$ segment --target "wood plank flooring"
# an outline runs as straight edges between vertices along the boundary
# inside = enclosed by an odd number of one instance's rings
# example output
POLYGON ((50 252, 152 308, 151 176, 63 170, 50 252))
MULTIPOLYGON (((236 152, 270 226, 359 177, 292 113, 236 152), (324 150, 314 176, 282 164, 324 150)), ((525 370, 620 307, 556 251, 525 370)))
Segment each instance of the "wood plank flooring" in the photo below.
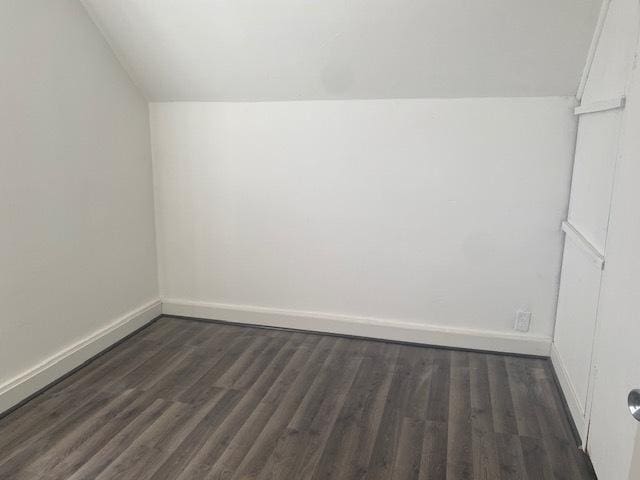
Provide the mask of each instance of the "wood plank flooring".
POLYGON ((202 479, 258 480, 293 479, 404 479, 493 480, 591 479, 590 473, 575 445, 548 362, 544 360, 400 345, 373 341, 200 322, 164 317, 0 420, 0 479, 22 480, 87 479, 183 480, 202 479))

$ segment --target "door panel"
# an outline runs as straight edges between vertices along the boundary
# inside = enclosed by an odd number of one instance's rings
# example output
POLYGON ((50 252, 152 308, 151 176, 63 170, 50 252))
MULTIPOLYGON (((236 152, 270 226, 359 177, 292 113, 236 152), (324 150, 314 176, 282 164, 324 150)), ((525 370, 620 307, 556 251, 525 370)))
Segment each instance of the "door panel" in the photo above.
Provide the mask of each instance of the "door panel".
POLYGON ((626 400, 629 390, 640 387, 640 136, 640 75, 635 67, 627 98, 627 104, 624 115, 621 148, 614 184, 610 225, 607 241, 606 260, 599 305, 595 355, 596 375, 594 385, 590 429, 586 446, 600 480, 627 479, 630 473, 638 424, 629 413, 626 400))
POLYGON ((636 480, 640 479, 640 427, 637 427, 636 431, 636 435, 635 446, 632 458, 630 473, 627 480, 636 480))
POLYGON ((569 221, 601 254, 604 252, 609 214, 613 178, 618 148, 621 113, 618 109, 594 114, 583 115, 580 119, 572 180, 569 221))
POLYGON ((584 440, 586 423, 585 418, 590 375, 593 345, 591 341, 578 341, 576 340, 592 339, 594 335, 602 269, 600 265, 594 262, 592 257, 586 254, 582 248, 567 237, 564 250, 561 283, 558 302, 556 330, 554 336, 554 346, 557 356, 553 359, 557 369, 565 369, 560 379, 568 385, 563 385, 569 406, 579 432, 584 440))

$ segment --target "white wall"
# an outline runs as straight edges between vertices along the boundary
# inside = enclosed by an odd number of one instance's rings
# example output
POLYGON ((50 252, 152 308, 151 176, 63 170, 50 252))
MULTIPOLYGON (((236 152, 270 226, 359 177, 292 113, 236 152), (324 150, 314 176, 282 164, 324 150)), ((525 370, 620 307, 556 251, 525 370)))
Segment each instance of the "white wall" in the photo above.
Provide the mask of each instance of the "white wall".
POLYGON ((249 0, 82 0, 91 10, 114 46, 153 101, 243 101, 378 98, 414 98, 575 95, 601 0, 495 0, 483 1, 417 0, 316 1, 282 0, 263 1, 249 0))
POLYGON ((147 102, 133 86, 79 2, 68 0, 9 0, 0 6, 0 191, 0 299, 0 412, 86 358, 93 341, 104 342, 103 336, 127 332, 126 321, 147 318, 152 312, 147 308, 158 296, 147 102))
POLYGON ((265 321, 290 313, 306 328, 329 329, 333 320, 356 321, 349 333, 374 336, 380 324, 391 327, 379 336, 393 334, 393 326, 430 329, 425 335, 400 339, 452 343, 436 334, 443 331, 526 341, 505 346, 472 340, 461 345, 547 354, 552 333, 561 253, 560 223, 566 214, 575 128, 571 100, 566 98, 336 101, 259 103, 152 103, 151 117, 161 289, 172 313, 218 316, 241 311, 231 319, 265 321), (511 336, 515 313, 519 308, 534 312, 530 334, 511 336), (532 349, 525 345, 528 339, 541 341, 541 346, 532 349))

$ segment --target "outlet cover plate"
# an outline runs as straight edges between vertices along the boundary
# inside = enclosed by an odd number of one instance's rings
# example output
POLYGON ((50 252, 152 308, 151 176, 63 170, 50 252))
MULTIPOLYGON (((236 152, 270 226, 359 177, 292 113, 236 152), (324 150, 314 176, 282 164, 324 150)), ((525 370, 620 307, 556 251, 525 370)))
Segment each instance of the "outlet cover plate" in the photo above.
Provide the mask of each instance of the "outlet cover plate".
POLYGON ((516 317, 514 327, 515 330, 521 332, 527 332, 530 330, 531 316, 531 312, 522 310, 518 310, 516 313, 516 317))

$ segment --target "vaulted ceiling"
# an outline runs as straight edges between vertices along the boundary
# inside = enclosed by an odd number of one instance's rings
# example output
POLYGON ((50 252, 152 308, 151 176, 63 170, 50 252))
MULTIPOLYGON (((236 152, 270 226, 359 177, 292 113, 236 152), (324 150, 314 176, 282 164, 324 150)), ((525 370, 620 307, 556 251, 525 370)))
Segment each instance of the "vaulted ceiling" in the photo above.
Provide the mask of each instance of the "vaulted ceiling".
POLYGON ((310 99, 574 95, 579 81, 600 6, 600 0, 83 0, 84 4, 134 79, 151 101, 245 101, 310 99))

